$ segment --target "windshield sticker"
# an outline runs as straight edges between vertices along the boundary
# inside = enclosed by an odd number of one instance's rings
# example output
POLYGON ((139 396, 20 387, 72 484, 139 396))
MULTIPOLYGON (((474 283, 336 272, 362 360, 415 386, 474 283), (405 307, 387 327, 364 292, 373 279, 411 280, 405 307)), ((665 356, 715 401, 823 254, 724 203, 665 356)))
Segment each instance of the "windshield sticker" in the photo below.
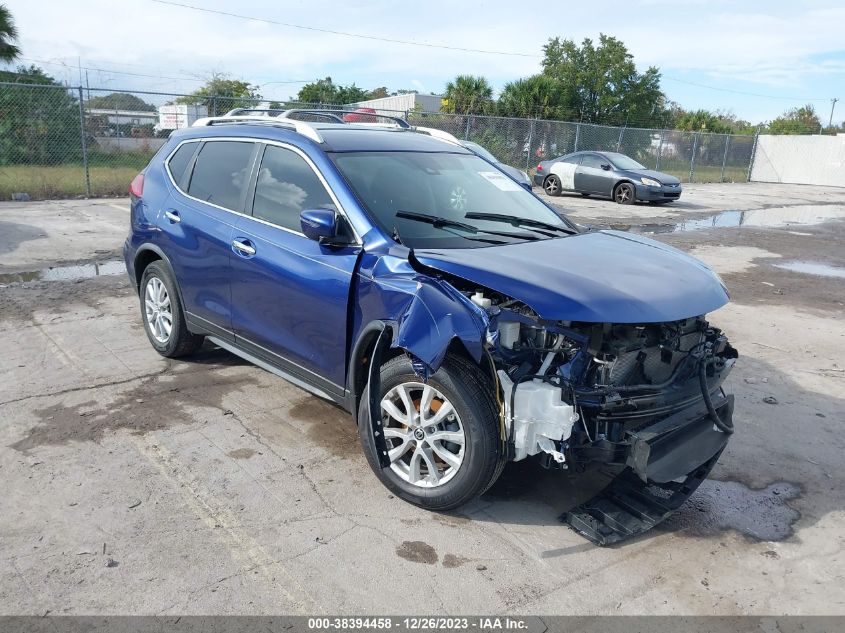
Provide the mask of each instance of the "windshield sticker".
POLYGON ((574 190, 574 176, 577 165, 573 163, 563 162, 557 162, 552 165, 550 171, 551 173, 558 176, 561 182, 561 186, 563 190, 574 190))
POLYGON ((520 187, 518 184, 500 172, 488 171, 478 172, 480 176, 485 178, 499 189, 503 191, 519 191, 520 187))

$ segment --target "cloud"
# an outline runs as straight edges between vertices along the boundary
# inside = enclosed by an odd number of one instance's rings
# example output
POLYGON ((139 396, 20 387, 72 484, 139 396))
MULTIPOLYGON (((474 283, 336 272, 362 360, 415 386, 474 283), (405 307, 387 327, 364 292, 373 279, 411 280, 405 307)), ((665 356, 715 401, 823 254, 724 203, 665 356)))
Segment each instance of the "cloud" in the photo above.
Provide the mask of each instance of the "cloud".
MULTIPOLYGON (((374 0, 333 4, 331 11, 314 11, 311 3, 281 5, 274 0, 245 0, 235 5, 223 0, 207 0, 201 6, 318 27, 458 47, 537 53, 535 58, 489 55, 357 39, 204 13, 142 0, 115 6, 114 0, 81 0, 51 3, 49 12, 30 0, 6 0, 19 26, 24 57, 66 62, 67 66, 44 66, 62 80, 78 83, 77 57, 84 66, 117 70, 151 78, 89 70, 89 82, 107 87, 186 92, 198 87, 198 80, 218 70, 268 87, 261 92, 268 98, 286 98, 296 93, 300 85, 269 82, 330 76, 337 81, 363 86, 416 87, 424 92, 441 90, 458 72, 485 75, 498 89, 508 81, 540 71, 541 46, 552 36, 596 39, 603 30, 625 41, 640 66, 657 65, 668 76, 679 73, 703 83, 712 82, 753 90, 755 85, 802 92, 845 72, 841 26, 845 21, 845 8, 839 0, 817 0, 806 5, 784 0, 746 2, 653 0, 605 0, 600 11, 588 3, 567 3, 540 18, 536 11, 518 11, 510 0, 492 0, 481 3, 432 0, 412 8, 374 0), (608 15, 625 17, 608 22, 608 15)), ((731 107, 730 97, 713 92, 718 107, 731 107)), ((667 90, 679 87, 667 82, 667 90)))

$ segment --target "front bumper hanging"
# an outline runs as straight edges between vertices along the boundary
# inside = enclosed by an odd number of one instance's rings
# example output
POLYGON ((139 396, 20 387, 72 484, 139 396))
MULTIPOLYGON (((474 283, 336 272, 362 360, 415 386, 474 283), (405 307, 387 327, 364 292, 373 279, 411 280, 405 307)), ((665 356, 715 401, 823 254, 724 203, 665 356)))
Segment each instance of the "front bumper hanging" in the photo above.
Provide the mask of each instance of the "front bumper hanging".
MULTIPOLYGON (((715 465, 727 443, 729 436, 715 428, 712 421, 706 413, 702 416, 700 406, 685 410, 638 431, 627 433, 630 446, 626 469, 603 490, 590 500, 561 515, 560 519, 589 540, 601 546, 612 544, 638 535, 652 528, 680 508, 706 478, 715 465)), ((713 404, 722 420, 731 420, 733 411, 733 396, 725 396, 713 404)))

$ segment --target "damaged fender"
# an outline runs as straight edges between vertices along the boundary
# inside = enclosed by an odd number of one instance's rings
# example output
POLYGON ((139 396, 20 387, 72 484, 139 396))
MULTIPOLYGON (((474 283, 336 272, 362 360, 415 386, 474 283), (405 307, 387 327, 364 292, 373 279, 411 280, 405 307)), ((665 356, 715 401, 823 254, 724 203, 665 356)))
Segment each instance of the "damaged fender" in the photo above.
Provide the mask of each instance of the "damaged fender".
POLYGON ((362 265, 359 281, 357 302, 360 312, 355 315, 355 330, 360 333, 364 324, 380 321, 390 322, 392 334, 390 348, 400 348, 411 354, 416 369, 424 379, 438 370, 453 340, 458 339, 476 362, 480 364, 484 350, 484 344, 490 322, 488 314, 446 281, 419 272, 409 263, 408 255, 401 257, 390 254, 383 256, 367 255, 362 265))

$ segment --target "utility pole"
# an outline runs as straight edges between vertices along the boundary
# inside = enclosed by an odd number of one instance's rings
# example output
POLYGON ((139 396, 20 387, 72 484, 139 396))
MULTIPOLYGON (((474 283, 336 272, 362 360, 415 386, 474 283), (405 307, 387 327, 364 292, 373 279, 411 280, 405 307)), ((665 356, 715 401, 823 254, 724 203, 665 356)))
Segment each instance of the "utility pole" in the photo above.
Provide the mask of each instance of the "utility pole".
POLYGON ((828 128, 832 128, 832 122, 835 106, 835 105, 839 99, 837 98, 832 98, 831 101, 832 104, 828 128))

